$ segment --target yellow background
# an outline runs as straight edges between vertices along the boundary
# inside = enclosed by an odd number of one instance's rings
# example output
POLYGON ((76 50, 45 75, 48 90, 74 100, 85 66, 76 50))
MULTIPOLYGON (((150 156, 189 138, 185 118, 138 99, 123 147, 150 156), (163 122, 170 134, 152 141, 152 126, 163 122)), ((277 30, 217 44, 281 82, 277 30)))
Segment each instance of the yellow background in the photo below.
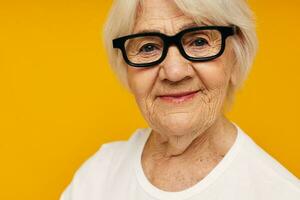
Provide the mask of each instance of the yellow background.
MULTIPOLYGON (((139 112, 132 96, 121 87, 108 66, 100 34, 111 1, 103 0, 78 0, 24 1, 16 0, 2 1, 0 5, 0 135, 0 199, 45 200, 58 199, 59 195, 70 181, 75 170, 104 143, 116 140, 127 139, 136 128, 147 126, 139 112)), ((279 1, 269 0, 257 1, 251 0, 250 3, 257 16, 257 28, 261 47, 249 78, 244 87, 238 95, 234 108, 229 114, 230 119, 238 124, 258 143, 293 173, 300 178, 300 128, 299 116, 300 68, 299 64, 300 44, 300 23, 299 0, 279 1)))

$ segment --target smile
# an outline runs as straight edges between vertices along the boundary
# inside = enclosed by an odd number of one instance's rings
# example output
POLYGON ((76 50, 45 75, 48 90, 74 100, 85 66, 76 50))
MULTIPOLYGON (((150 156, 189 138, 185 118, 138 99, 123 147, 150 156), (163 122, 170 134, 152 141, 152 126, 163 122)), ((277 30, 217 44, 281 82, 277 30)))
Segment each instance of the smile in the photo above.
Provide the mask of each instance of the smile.
POLYGON ((186 102, 192 99, 197 95, 200 90, 196 90, 198 91, 188 92, 186 92, 174 94, 170 94, 158 96, 158 98, 165 102, 170 103, 181 103, 186 102))

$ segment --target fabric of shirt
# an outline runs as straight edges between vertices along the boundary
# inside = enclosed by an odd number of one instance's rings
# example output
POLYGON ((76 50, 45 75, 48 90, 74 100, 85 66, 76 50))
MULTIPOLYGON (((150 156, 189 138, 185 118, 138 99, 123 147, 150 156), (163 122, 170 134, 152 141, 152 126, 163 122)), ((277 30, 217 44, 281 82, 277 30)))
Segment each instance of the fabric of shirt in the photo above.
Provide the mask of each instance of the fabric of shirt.
POLYGON ((234 123, 237 129, 237 135, 235 141, 221 161, 210 171, 208 175, 191 187, 181 191, 175 192, 164 191, 153 185, 147 178, 144 173, 141 163, 141 157, 144 146, 152 130, 151 128, 138 128, 127 141, 119 141, 103 144, 99 150, 85 162, 82 165, 75 174, 72 181, 62 194, 60 199, 63 200, 300 200, 300 180, 292 174, 254 142, 239 126, 234 123))

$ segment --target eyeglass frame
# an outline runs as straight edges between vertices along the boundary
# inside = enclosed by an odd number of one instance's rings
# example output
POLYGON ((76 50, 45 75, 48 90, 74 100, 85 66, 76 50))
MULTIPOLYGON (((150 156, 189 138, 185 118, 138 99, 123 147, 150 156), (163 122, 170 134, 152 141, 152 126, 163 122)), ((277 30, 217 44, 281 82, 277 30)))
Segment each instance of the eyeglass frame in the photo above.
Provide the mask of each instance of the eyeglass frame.
POLYGON ((179 51, 183 57, 190 61, 203 62, 210 61, 222 55, 225 49, 225 44, 228 37, 237 33, 238 27, 234 25, 230 26, 199 26, 185 29, 171 36, 158 32, 150 32, 133 34, 113 39, 113 48, 117 48, 121 50, 124 59, 127 64, 134 67, 149 67, 157 65, 161 63, 165 58, 167 56, 168 50, 171 45, 175 45, 179 50, 179 51), (218 54, 212 56, 206 57, 200 57, 198 58, 189 56, 185 51, 183 45, 182 47, 181 41, 182 37, 187 33, 192 32, 199 30, 218 30, 221 34, 221 48, 218 54), (125 42, 129 39, 140 37, 144 36, 153 36, 160 37, 163 42, 163 49, 161 57, 156 61, 148 63, 134 63, 129 60, 126 51, 125 46, 125 42))

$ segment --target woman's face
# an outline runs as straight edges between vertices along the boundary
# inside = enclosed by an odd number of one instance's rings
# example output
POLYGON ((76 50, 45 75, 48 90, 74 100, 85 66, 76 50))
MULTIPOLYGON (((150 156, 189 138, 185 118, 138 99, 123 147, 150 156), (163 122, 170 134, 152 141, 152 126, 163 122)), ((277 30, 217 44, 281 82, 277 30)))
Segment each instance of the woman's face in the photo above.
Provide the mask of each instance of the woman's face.
MULTIPOLYGON (((172 136, 182 136, 189 133, 191 137, 196 137, 195 133, 200 133, 212 125, 219 115, 225 99, 228 85, 230 81, 234 81, 235 77, 232 68, 231 59, 232 55, 227 39, 227 45, 225 51, 222 56, 212 61, 204 62, 194 62, 186 60, 175 46, 170 46, 167 56, 163 62, 155 66, 148 68, 135 68, 127 65, 128 75, 128 80, 131 91, 135 97, 138 105, 143 115, 153 130, 161 134, 172 136), (190 95, 177 97, 160 96, 174 94, 183 93, 186 92, 196 92, 190 95)), ((168 35, 172 35, 189 26, 195 24, 192 18, 185 15, 178 9, 173 1, 167 0, 145 0, 142 6, 139 10, 136 23, 134 29, 134 33, 152 31, 159 31, 168 35)))

